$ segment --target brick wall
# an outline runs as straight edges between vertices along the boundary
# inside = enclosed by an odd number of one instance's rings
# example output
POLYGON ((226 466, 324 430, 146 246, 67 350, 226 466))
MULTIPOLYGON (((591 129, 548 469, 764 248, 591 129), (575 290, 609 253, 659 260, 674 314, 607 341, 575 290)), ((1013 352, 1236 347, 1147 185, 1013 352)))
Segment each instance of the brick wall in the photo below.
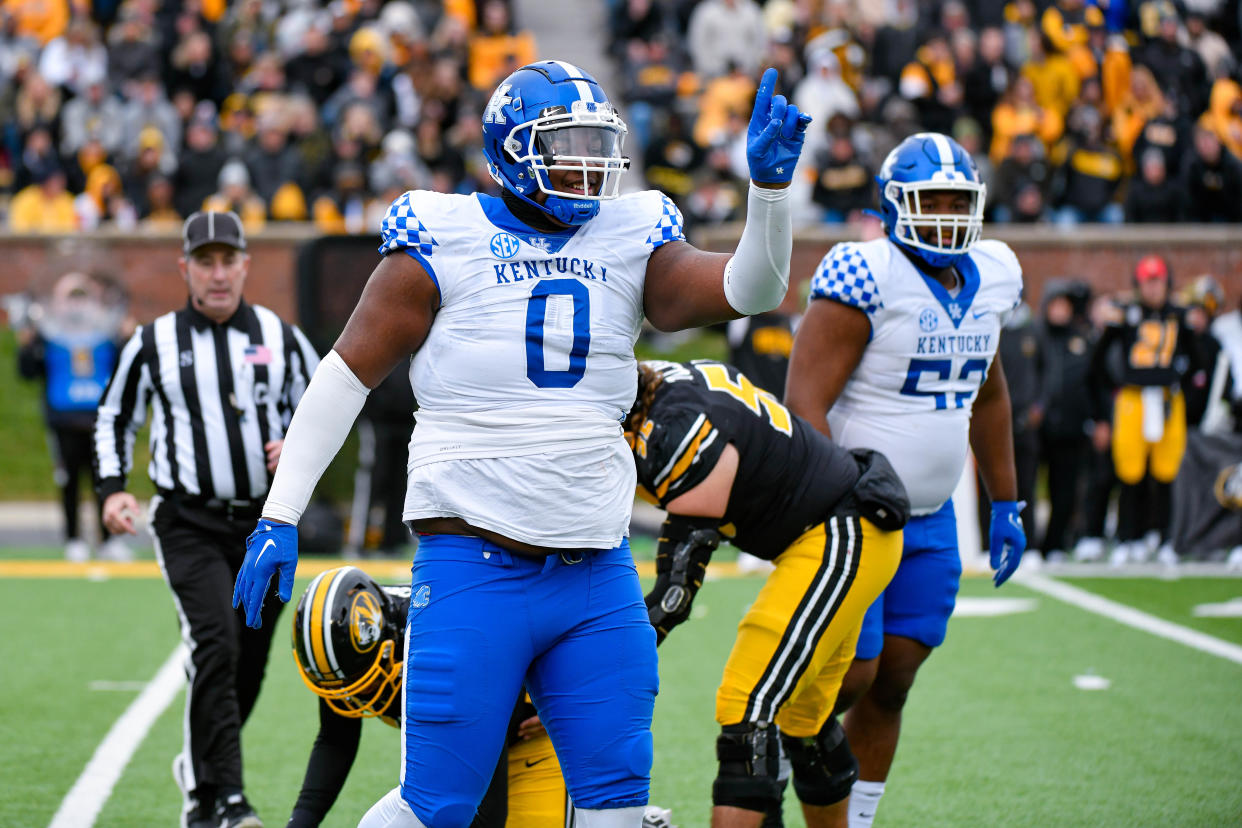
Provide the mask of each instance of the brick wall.
MULTIPOLYGON (((1042 295, 1043 282, 1049 278, 1072 277, 1088 281, 1097 293, 1129 288, 1134 264, 1143 256, 1154 252, 1166 256, 1174 273, 1175 287, 1202 273, 1214 274, 1226 290, 1228 307, 1235 307, 1242 299, 1242 226, 1134 225, 1116 227, 1086 226, 1067 231, 1047 225, 1032 226, 988 226, 984 236, 1005 241, 1013 247, 1023 266, 1027 300, 1036 307, 1042 295)), ((801 232, 795 237, 791 278, 799 281, 808 279, 831 244, 858 238, 835 227, 826 226, 801 232)), ((703 248, 728 252, 735 248, 741 225, 729 225, 700 233, 694 241, 703 248)))
MULTIPOLYGON (((1068 233, 1049 226, 988 228, 988 236, 1002 239, 1013 246, 1023 264, 1028 300, 1037 306, 1045 279, 1070 275, 1088 280, 1098 292, 1127 288, 1134 262, 1151 251, 1167 256, 1179 284, 1202 272, 1211 272, 1224 284, 1231 307, 1242 301, 1242 227, 1212 226, 1154 226, 1084 227, 1068 233)), ((72 269, 99 269, 120 279, 131 291, 133 316, 142 323, 184 303, 186 289, 177 271, 178 239, 175 234, 152 237, 94 234, 71 237, 0 237, 0 295, 27 290, 43 293, 58 276, 72 269)), ((310 228, 292 227, 250 238, 251 268, 246 293, 247 300, 268 306, 287 319, 296 318, 296 264, 299 244, 314 235, 310 228)), ((828 226, 799 233, 795 240, 792 270, 796 282, 807 279, 831 244, 852 237, 828 226)), ((694 241, 705 249, 732 251, 741 228, 732 224, 700 233, 694 241)))
MULTIPOLYGON (((176 234, 146 237, 123 236, 110 234, 85 235, 53 238, 0 236, 0 295, 29 290, 43 296, 59 276, 72 270, 96 271, 112 276, 126 286, 131 296, 131 313, 137 321, 144 323, 185 303, 187 290, 178 270, 180 239, 176 234)), ((251 262, 245 293, 248 301, 267 306, 286 319, 294 319, 296 312, 296 291, 295 268, 298 244, 312 234, 294 230, 249 239, 251 262)))

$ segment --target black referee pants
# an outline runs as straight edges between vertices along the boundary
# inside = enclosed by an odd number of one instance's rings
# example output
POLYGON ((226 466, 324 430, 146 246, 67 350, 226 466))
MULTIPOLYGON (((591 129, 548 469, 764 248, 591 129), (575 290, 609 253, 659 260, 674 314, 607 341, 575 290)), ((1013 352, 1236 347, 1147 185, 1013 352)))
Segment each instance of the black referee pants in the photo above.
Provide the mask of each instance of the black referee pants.
POLYGON ((185 752, 189 759, 186 786, 204 798, 224 789, 243 790, 240 730, 257 700, 276 623, 284 605, 275 596, 275 578, 262 610, 263 626, 256 631, 245 626, 243 610, 231 607, 235 580, 245 555, 245 537, 253 530, 254 520, 229 520, 225 515, 178 505, 165 500, 157 506, 152 523, 158 558, 166 581, 172 590, 183 639, 190 651, 187 673, 185 752))

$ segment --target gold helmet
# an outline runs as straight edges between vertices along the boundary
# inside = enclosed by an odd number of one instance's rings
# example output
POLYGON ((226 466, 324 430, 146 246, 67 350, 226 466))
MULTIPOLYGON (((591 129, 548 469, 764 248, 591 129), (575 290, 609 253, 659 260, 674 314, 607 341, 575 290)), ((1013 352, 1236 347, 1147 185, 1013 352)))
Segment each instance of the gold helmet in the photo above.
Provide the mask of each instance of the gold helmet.
POLYGON ((294 617, 293 632, 293 651, 301 676, 308 687, 340 715, 353 718, 374 717, 385 713, 400 692, 403 654, 399 649, 401 626, 394 601, 372 578, 352 565, 327 570, 315 578, 300 598, 294 617))

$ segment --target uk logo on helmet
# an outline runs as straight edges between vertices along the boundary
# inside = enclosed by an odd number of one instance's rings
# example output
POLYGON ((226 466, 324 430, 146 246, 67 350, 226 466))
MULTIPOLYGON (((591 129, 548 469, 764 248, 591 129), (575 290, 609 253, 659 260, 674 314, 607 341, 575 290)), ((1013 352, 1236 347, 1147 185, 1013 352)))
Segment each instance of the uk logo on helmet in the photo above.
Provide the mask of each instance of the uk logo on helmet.
POLYGON ((486 107, 483 117, 484 124, 506 124, 507 120, 503 112, 503 107, 510 104, 513 99, 508 94, 513 84, 502 83, 495 91, 486 107))

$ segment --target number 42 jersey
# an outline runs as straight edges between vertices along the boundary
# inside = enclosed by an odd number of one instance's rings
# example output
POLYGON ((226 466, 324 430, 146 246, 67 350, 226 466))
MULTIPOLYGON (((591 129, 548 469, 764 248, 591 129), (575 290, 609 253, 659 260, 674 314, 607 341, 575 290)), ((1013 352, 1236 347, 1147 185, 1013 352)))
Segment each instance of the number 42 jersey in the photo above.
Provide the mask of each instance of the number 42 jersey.
POLYGON ((879 450, 889 458, 908 491, 914 515, 933 513, 949 499, 961 475, 967 455, 972 404, 994 358, 1003 323, 1021 300, 1022 282, 1020 263, 1007 244, 993 240, 979 241, 958 263, 959 289, 954 293, 921 272, 893 242, 885 238, 862 243, 840 243, 823 258, 812 280, 811 298, 837 301, 865 312, 871 325, 870 339, 859 363, 827 416, 835 440, 849 448, 863 447, 879 450))
POLYGON ((643 319, 643 295, 648 258, 662 244, 683 239, 681 214, 668 198, 652 190, 602 202, 599 214, 587 224, 552 233, 539 232, 518 221, 499 198, 411 191, 396 199, 383 220, 381 253, 413 256, 434 281, 441 301, 427 338, 413 360, 409 376, 419 409, 411 442, 405 520, 449 515, 520 541, 554 548, 613 548, 627 535, 636 475, 620 424, 634 402, 638 378, 634 347, 643 319))

